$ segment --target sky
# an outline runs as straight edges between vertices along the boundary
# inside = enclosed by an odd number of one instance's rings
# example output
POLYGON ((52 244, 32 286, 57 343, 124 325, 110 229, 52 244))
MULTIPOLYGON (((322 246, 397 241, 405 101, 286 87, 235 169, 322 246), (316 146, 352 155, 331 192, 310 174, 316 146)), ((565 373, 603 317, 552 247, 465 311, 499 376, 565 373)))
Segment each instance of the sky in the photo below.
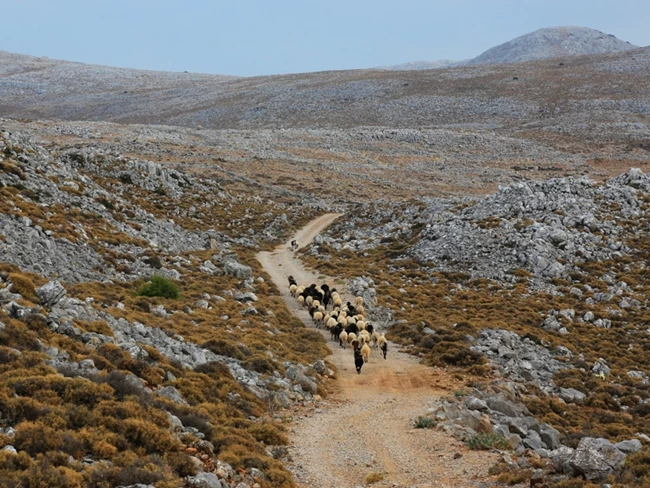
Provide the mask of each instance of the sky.
POLYGON ((111 66, 170 71, 181 71, 246 76, 368 68, 414 61, 459 60, 475 57, 487 49, 542 27, 573 25, 594 28, 640 46, 650 45, 650 0, 275 0, 0 0, 0 50, 9 52, 111 66))

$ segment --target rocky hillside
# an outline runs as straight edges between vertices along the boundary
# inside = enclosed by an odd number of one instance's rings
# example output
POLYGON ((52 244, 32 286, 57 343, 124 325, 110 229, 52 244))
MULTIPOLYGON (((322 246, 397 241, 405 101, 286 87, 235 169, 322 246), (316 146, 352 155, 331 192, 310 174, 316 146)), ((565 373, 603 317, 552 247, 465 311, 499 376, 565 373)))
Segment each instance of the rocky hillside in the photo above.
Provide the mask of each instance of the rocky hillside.
POLYGON ((572 27, 559 27, 543 28, 516 38, 512 40, 494 47, 467 62, 468 65, 509 63, 516 63, 541 59, 621 52, 631 50, 639 47, 619 39, 612 35, 588 28, 570 26, 572 27))
POLYGON ((650 344, 647 261, 650 256, 650 233, 646 224, 650 215, 650 176, 637 168, 600 184, 582 177, 513 183, 488 196, 475 199, 419 199, 404 203, 362 205, 337 222, 303 256, 315 268, 346 277, 364 276, 359 291, 382 310, 381 317, 393 325, 388 336, 431 365, 460 367, 484 379, 469 382, 467 390, 458 392, 459 406, 454 401, 433 415, 431 420, 469 442, 481 432, 499 433, 520 455, 532 448, 536 460, 505 457, 503 466, 494 470, 504 482, 525 481, 534 475, 553 486, 569 486, 563 476, 578 476, 628 486, 645 486, 650 480, 649 458, 650 344), (502 375, 514 382, 505 389, 502 375))
POLYGON ((271 246, 307 218, 291 202, 279 203, 238 189, 236 181, 193 176, 115 151, 47 145, 25 134, 1 130, 0 135, 0 371, 0 470, 5 486, 45 486, 86 487, 153 485, 158 487, 199 486, 277 487, 294 485, 284 466, 287 439, 282 421, 274 412, 317 399, 332 372, 321 359, 326 351, 321 335, 307 331, 299 320, 293 318, 254 258, 255 250, 271 246))

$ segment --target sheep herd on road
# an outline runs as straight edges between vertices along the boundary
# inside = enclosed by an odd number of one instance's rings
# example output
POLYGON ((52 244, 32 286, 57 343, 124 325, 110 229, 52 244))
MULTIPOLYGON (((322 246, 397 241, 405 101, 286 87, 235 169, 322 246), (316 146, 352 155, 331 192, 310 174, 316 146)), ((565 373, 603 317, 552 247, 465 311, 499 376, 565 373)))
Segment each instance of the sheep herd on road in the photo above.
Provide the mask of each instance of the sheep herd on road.
POLYGON ((362 366, 368 362, 372 348, 380 350, 386 360, 388 344, 384 334, 379 334, 370 323, 366 320, 362 297, 356 297, 354 305, 349 301, 345 304, 335 288, 330 288, 327 284, 303 286, 298 285, 293 276, 288 276, 289 290, 292 297, 296 298, 300 306, 307 309, 317 328, 328 328, 333 341, 337 341, 342 348, 346 349, 350 345, 353 352, 356 371, 360 375, 362 366), (328 311, 330 304, 332 310, 328 311))

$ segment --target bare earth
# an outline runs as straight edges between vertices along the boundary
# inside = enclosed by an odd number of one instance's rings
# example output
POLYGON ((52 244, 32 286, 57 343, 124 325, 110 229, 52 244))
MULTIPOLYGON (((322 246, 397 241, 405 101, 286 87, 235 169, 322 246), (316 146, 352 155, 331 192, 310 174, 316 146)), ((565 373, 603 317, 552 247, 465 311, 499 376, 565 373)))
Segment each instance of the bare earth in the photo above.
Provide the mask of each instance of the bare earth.
MULTIPOLYGON (((291 451, 293 462, 290 468, 301 488, 345 488, 363 485, 368 475, 375 474, 383 478, 374 486, 409 487, 473 487, 488 478, 487 471, 496 460, 496 454, 468 450, 462 443, 440 431, 413 428, 414 419, 440 404, 442 398, 463 386, 461 382, 446 371, 421 365, 413 356, 398 352, 395 344, 390 344, 386 361, 374 350, 360 375, 356 375, 351 348, 345 349, 330 341, 331 354, 326 360, 337 369, 334 393, 311 410, 296 418, 291 431, 291 451)), ((281 291, 291 310, 309 326, 313 326, 309 316, 288 293, 288 276, 293 275, 299 284, 321 283, 325 281, 344 292, 342 285, 304 268, 287 243, 273 251, 260 253, 257 257, 281 291)), ((317 234, 337 218, 338 214, 327 214, 313 221, 295 235, 301 247, 309 244, 317 234)), ((323 331, 328 340, 330 335, 323 331)))

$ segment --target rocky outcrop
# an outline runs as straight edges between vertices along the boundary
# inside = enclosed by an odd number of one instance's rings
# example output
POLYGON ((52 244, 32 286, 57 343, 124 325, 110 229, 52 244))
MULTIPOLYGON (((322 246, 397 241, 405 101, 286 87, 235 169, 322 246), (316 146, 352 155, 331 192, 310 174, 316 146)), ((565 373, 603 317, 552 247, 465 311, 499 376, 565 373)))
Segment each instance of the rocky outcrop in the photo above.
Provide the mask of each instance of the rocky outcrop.
POLYGON ((579 444, 575 451, 569 460, 570 465, 588 480, 593 481, 599 481, 604 479, 611 474, 621 470, 625 463, 626 455, 615 446, 605 439, 587 437, 580 440, 579 444))
POLYGON ((66 296, 66 291, 59 281, 55 280, 50 282, 35 290, 41 303, 45 308, 50 309, 66 296))
POLYGON ((560 370, 570 368, 571 365, 556 358, 572 354, 567 348, 556 348, 555 353, 551 353, 547 348, 534 342, 528 337, 522 337, 511 331, 496 329, 485 329, 480 331, 478 337, 472 345, 470 349, 485 355, 493 364, 497 365, 501 372, 513 380, 536 384, 549 393, 557 390, 552 380, 553 375, 560 370))

